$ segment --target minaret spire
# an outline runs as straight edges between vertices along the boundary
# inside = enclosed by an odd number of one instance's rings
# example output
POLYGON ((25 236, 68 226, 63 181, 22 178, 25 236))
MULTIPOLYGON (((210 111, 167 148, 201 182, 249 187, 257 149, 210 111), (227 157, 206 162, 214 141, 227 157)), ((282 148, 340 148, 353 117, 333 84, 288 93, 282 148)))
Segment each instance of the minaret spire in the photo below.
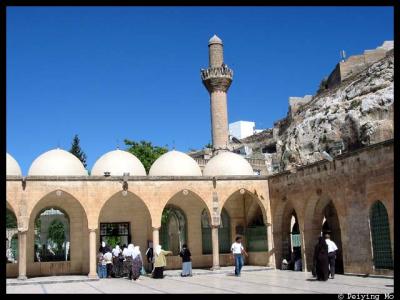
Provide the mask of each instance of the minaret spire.
POLYGON ((201 77, 204 84, 210 94, 211 118, 212 126, 212 137, 213 151, 228 150, 229 139, 228 134, 227 98, 227 91, 231 84, 233 76, 233 71, 224 63, 223 54, 223 44, 221 39, 215 34, 209 41, 208 45, 209 47, 209 68, 201 70, 201 77))

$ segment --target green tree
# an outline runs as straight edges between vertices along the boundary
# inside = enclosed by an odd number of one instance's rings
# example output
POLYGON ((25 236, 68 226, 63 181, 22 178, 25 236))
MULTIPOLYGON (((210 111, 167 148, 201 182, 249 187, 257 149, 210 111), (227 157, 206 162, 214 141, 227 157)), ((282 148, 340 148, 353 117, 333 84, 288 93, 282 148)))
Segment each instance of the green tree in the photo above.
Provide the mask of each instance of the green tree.
POLYGON ((15 216, 13 212, 8 209, 6 211, 6 228, 17 228, 17 221, 15 216))
POLYGON ((60 221, 58 220, 54 220, 50 225, 48 231, 48 235, 49 239, 50 239, 57 244, 57 252, 63 251, 62 250, 62 246, 65 240, 65 231, 64 224, 60 221))
POLYGON ((168 147, 153 146, 151 142, 145 141, 136 142, 126 139, 125 138, 124 142, 127 147, 128 145, 127 151, 133 154, 141 161, 145 168, 148 173, 151 166, 158 157, 167 152, 168 152, 168 147))
POLYGON ((87 156, 86 155, 82 150, 80 146, 80 140, 77 134, 76 134, 73 139, 71 147, 72 148, 68 151, 74 155, 81 161, 85 168, 87 167, 86 160, 87 156))
POLYGON ((209 142, 203 147, 206 148, 213 148, 212 144, 213 143, 209 142))

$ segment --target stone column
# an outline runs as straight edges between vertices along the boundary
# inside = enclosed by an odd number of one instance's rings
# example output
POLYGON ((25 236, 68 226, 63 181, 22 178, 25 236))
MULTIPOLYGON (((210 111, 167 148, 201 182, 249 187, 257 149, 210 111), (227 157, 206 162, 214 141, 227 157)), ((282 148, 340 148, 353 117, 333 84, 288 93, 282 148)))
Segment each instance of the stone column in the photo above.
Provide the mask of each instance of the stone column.
POLYGON ((89 260, 90 262, 88 278, 97 278, 97 269, 96 256, 97 258, 96 251, 96 230, 94 229, 89 229, 89 260))
POLYGON ((24 231, 18 231, 18 242, 19 258, 18 256, 19 272, 18 279, 21 280, 26 280, 27 278, 26 274, 27 256, 26 241, 27 243, 27 232, 26 230, 24 231))
POLYGON ((218 230, 219 226, 212 226, 211 230, 212 236, 212 245, 213 261, 213 265, 211 269, 212 270, 216 270, 220 269, 219 262, 219 247, 218 230))
POLYGON ((160 227, 153 227, 153 249, 155 252, 156 246, 160 245, 159 244, 159 233, 160 227))
POLYGON ((269 256, 268 262, 268 266, 271 267, 276 268, 275 257, 275 255, 273 239, 272 224, 270 223, 266 223, 267 239, 269 256))

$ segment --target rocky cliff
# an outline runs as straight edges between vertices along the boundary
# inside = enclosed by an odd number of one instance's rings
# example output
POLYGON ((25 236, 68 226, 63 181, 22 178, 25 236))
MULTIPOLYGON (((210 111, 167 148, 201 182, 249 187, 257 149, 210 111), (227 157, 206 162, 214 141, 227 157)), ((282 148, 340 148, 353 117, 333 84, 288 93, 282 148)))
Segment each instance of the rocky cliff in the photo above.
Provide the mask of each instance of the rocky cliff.
POLYGON ((326 152, 333 157, 341 153, 393 138, 393 105, 394 101, 393 84, 394 62, 393 49, 387 51, 383 57, 376 61, 365 65, 364 69, 346 78, 333 88, 323 87, 313 96, 307 96, 303 98, 293 98, 289 100, 290 105, 287 117, 275 123, 273 128, 242 140, 243 144, 251 145, 254 153, 264 153, 267 163, 278 162, 280 171, 290 169, 297 165, 303 165, 323 159, 322 152, 326 152))

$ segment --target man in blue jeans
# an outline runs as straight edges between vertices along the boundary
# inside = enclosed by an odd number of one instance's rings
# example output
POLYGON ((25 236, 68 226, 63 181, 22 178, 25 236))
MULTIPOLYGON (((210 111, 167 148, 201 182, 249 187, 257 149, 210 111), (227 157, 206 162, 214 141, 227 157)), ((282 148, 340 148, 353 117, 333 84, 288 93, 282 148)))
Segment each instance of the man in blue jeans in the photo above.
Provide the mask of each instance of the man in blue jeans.
POLYGON ((240 276, 241 269, 244 263, 243 259, 243 255, 244 253, 247 257, 248 255, 246 251, 245 251, 243 246, 242 245, 242 241, 241 237, 236 237, 235 242, 231 245, 232 256, 235 262, 235 276, 240 276))

